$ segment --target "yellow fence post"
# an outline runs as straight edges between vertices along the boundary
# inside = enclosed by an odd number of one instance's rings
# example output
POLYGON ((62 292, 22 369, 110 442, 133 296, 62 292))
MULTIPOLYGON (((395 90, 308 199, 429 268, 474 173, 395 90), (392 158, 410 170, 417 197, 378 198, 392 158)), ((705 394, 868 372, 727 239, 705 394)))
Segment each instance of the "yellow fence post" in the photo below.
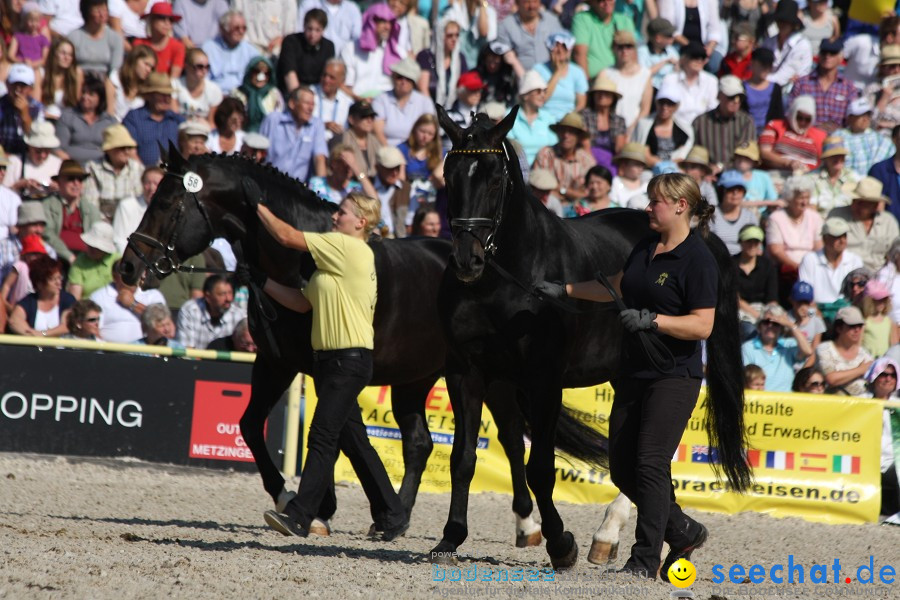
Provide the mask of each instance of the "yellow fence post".
POLYGON ((292 383, 288 391, 285 436, 283 470, 284 476, 291 477, 296 476, 297 466, 298 443, 300 431, 300 405, 303 374, 298 374, 292 383))

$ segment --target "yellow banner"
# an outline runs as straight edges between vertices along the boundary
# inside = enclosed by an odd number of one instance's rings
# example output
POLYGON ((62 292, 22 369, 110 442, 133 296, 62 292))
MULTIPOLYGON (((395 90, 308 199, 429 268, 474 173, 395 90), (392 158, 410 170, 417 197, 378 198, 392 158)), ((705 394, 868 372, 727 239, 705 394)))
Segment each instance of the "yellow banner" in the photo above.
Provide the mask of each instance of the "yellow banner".
MULTIPOLYGON (((699 401, 672 461, 672 476, 679 502, 684 506, 732 514, 748 510, 830 523, 858 523, 877 520, 880 503, 880 444, 883 402, 836 396, 747 392, 745 422, 751 445, 748 458, 754 467, 756 485, 744 496, 728 491, 724 483, 717 481, 710 463, 717 460, 715 449, 710 450, 703 426, 705 405, 699 401)), ((449 462, 454 427, 452 409, 444 383, 441 379, 426 398, 426 413, 435 446, 423 476, 420 491, 432 493, 450 491, 449 462)), ((400 433, 392 414, 389 387, 366 388, 358 399, 372 443, 382 458, 394 484, 402 481, 403 465, 400 433)), ((606 473, 593 470, 581 463, 557 458, 555 500, 577 503, 609 503, 618 493, 606 473)), ((511 494, 509 464, 497 438, 497 429, 489 410, 484 407, 479 434, 476 472, 470 489, 474 492, 490 491, 511 494)), ((563 400, 581 420, 607 434, 614 391, 606 384, 597 387, 565 390, 563 400)), ((304 434, 304 447, 316 400, 311 378, 307 378, 304 434)), ((348 460, 342 454, 336 465, 335 481, 358 481, 348 460)))

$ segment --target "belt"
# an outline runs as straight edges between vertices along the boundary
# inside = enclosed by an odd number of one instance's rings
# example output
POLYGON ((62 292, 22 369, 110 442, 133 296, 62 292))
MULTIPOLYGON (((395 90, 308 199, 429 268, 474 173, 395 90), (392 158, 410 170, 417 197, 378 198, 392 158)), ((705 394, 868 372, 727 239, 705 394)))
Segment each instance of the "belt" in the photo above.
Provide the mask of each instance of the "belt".
POLYGON ((362 358, 367 353, 371 353, 371 350, 364 348, 346 348, 348 349, 343 349, 319 351, 313 351, 313 357, 314 361, 320 361, 344 358, 362 358))

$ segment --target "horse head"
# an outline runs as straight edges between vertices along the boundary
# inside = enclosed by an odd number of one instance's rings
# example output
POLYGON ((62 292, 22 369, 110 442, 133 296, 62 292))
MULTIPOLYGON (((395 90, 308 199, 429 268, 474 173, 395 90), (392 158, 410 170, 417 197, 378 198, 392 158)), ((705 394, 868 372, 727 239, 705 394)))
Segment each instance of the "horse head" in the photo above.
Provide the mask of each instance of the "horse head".
POLYGON ((506 204, 514 200, 508 196, 513 192, 513 181, 510 175, 511 161, 516 161, 516 155, 505 139, 513 125, 518 111, 517 106, 496 126, 484 115, 478 114, 469 129, 463 129, 451 120, 443 108, 437 105, 439 122, 452 142, 452 148, 446 158, 444 171, 448 195, 448 207, 452 236, 452 248, 450 262, 458 279, 465 283, 475 283, 482 276, 486 262, 496 250, 498 232, 506 204))
POLYGON ((236 214, 246 218, 251 211, 244 201, 240 186, 231 185, 228 169, 211 155, 183 157, 171 143, 168 152, 162 152, 164 176, 150 202, 138 229, 131 235, 119 268, 124 282, 131 285, 138 283, 145 269, 158 279, 168 276, 185 260, 200 253, 217 237, 234 238, 239 234, 221 218, 226 214, 236 214))

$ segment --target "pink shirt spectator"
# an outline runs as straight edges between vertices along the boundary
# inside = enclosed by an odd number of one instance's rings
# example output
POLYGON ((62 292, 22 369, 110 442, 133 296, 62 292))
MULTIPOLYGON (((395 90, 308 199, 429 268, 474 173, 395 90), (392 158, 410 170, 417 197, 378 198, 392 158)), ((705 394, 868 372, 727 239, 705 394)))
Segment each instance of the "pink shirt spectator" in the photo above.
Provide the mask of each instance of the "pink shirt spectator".
POLYGON ((813 250, 817 242, 821 240, 821 231, 823 224, 823 219, 813 208, 807 208, 799 222, 794 221, 788 214, 785 209, 777 209, 770 217, 767 225, 766 238, 768 244, 783 244, 787 255, 791 260, 799 264, 802 260, 805 254, 813 250))

